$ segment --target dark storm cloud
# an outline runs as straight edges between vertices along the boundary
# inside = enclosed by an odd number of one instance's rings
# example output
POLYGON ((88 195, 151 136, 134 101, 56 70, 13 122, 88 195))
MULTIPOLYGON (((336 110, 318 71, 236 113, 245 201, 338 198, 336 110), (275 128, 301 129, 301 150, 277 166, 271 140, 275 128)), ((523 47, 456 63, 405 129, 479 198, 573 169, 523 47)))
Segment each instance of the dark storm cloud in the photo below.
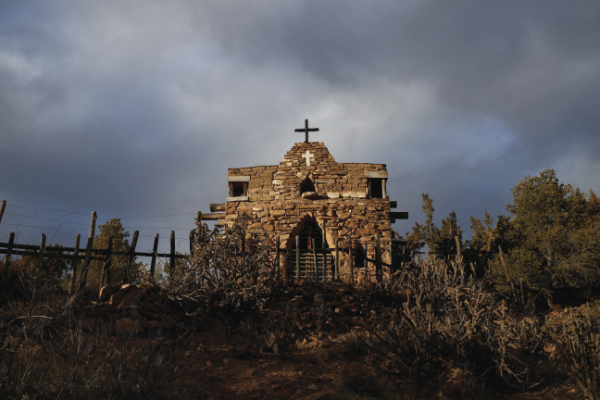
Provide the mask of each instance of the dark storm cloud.
MULTIPOLYGON (((438 220, 454 209, 465 229, 470 215, 506 213, 504 206, 511 200, 510 188, 525 176, 555 167, 560 178, 584 189, 600 187, 598 170, 600 77, 600 6, 593 3, 539 2, 419 1, 194 2, 142 3, 133 1, 81 2, 73 1, 37 2, 9 2, 0 7, 0 195, 11 204, 67 209, 81 196, 75 207, 85 215, 95 208, 103 218, 137 215, 167 215, 208 209, 208 203, 224 201, 227 168, 278 163, 294 142, 303 139, 292 131, 307 118, 321 130, 310 138, 324 142, 339 162, 387 162, 390 194, 402 210, 411 212, 411 221, 421 220, 421 193, 431 193, 438 220)), ((189 215, 171 219, 133 220, 131 227, 191 227, 189 215)), ((396 223, 396 229, 404 233, 413 222, 396 223)), ((12 226, 2 224, 0 234, 5 236, 12 226)), ((72 217, 74 221, 86 223, 87 216, 72 217)), ((30 226, 31 219, 11 219, 30 226)))

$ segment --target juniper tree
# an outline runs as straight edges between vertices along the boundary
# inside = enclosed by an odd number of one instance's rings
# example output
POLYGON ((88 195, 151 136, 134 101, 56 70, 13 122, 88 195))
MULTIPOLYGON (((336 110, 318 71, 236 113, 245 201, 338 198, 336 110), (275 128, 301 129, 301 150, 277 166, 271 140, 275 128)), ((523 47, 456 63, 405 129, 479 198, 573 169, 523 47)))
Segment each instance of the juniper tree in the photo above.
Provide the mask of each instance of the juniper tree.
MULTIPOLYGON (((99 233, 94 239, 94 247, 104 249, 108 247, 109 238, 113 237, 113 243, 112 248, 113 252, 127 252, 130 248, 130 244, 128 238, 131 234, 124 229, 119 218, 114 218, 99 226, 99 233)), ((127 265, 128 259, 128 255, 115 255, 110 259, 111 280, 108 284, 121 282, 127 265)), ((91 263, 88 275, 87 282, 91 287, 97 287, 99 282, 99 278, 104 261, 95 261, 91 263)), ((134 257, 130 271, 130 278, 136 277, 142 263, 136 262, 134 257)))
MULTIPOLYGON (((586 285, 597 284, 599 277, 599 244, 598 235, 600 227, 599 201, 592 191, 588 200, 584 193, 570 185, 560 183, 554 171, 549 169, 533 177, 528 176, 513 188, 513 203, 506 207, 513 217, 500 217, 494 230, 495 246, 501 246, 506 254, 505 260, 510 272, 512 280, 522 278, 533 284, 548 287, 562 285, 586 285)), ((502 275, 500 262, 496 260, 492 268, 495 275, 502 275)))

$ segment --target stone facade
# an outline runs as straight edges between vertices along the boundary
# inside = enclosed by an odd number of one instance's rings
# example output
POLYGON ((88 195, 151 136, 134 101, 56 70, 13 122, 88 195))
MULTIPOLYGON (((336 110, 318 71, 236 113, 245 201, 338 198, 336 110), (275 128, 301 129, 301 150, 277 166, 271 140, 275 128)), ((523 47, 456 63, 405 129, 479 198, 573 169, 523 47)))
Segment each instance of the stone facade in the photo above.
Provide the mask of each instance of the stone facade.
MULTIPOLYGON (((389 216, 390 204, 386 191, 387 172, 385 164, 351 163, 337 163, 322 142, 295 143, 279 165, 228 169, 230 191, 226 206, 226 215, 222 224, 231 226, 240 213, 249 215, 247 234, 266 237, 275 243, 275 237, 279 236, 281 249, 291 249, 295 239, 307 221, 311 221, 321 227, 325 226, 325 236, 328 247, 333 249, 336 238, 341 248, 350 245, 359 253, 367 247, 368 258, 374 257, 374 236, 379 235, 382 252, 382 261, 389 262, 389 245, 393 233, 389 216)), ((340 256, 340 275, 342 280, 347 280, 349 269, 346 254, 340 256)), ((369 275, 374 276, 374 266, 369 264, 369 275)), ((364 269, 361 273, 364 279, 364 269)))

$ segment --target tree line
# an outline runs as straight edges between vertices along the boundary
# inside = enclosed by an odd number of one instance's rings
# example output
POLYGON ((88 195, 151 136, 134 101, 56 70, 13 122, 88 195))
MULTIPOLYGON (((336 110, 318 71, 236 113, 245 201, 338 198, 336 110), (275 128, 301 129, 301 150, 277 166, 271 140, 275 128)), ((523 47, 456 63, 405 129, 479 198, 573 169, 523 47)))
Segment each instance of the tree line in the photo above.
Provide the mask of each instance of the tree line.
POLYGON ((512 188, 513 202, 507 206, 508 215, 497 216, 496 224, 487 211, 483 220, 471 216, 472 235, 469 247, 463 239, 463 232, 458 224, 455 211, 443 219, 440 228, 433 221, 433 201, 428 194, 423 194, 423 211, 427 217, 424 224, 415 223, 411 232, 406 232, 407 246, 412 250, 418 250, 427 246, 432 254, 456 254, 459 246, 464 260, 475 265, 478 274, 491 273, 494 279, 506 279, 506 272, 498 253, 501 249, 511 279, 525 281, 532 285, 548 289, 564 286, 579 287, 600 287, 600 198, 592 190, 587 194, 569 185, 560 182, 553 169, 542 171, 538 176, 528 176, 512 188))

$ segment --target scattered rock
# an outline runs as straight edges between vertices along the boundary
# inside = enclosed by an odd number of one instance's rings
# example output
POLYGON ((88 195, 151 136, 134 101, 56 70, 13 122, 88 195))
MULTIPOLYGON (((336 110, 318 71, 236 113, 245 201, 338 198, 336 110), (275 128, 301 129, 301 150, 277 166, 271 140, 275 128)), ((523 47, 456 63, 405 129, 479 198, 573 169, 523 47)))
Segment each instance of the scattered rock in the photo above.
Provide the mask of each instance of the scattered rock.
POLYGON ((117 292, 110 296, 110 298, 109 302, 111 305, 112 306, 116 308, 126 296, 125 294, 121 292, 117 292))
POLYGON ((99 300, 101 301, 105 301, 109 300, 114 293, 118 292, 121 286, 122 285, 109 285, 111 286, 106 286, 101 288, 99 294, 99 300))

